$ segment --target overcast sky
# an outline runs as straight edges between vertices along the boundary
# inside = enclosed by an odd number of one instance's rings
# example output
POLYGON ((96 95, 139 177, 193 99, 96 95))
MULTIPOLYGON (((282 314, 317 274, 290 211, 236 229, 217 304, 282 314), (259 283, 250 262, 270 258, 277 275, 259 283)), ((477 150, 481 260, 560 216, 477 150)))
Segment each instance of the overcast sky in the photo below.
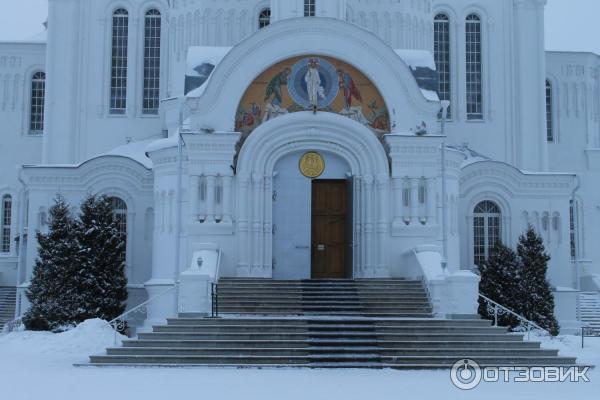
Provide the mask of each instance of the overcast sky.
MULTIPOLYGON (((598 22, 598 15, 600 15, 600 0, 548 0, 546 16, 546 48, 550 50, 590 51, 600 54, 600 26, 598 22)), ((28 38, 38 33, 43 29, 41 24, 47 17, 47 0, 0 0, 2 7, 0 14, 0 40, 16 40, 28 38)), ((485 0, 489 1, 510 1, 508 0, 485 0)))

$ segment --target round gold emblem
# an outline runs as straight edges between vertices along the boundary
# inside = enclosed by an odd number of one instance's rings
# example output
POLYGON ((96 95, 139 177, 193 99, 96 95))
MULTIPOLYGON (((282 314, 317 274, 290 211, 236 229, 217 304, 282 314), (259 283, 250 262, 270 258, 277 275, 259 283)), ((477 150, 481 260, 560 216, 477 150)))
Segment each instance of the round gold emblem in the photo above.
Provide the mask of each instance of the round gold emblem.
POLYGON ((324 160, 320 154, 316 152, 308 152, 301 157, 299 164, 299 168, 301 172, 305 177, 310 178, 316 178, 322 175, 325 169, 325 164, 324 160))

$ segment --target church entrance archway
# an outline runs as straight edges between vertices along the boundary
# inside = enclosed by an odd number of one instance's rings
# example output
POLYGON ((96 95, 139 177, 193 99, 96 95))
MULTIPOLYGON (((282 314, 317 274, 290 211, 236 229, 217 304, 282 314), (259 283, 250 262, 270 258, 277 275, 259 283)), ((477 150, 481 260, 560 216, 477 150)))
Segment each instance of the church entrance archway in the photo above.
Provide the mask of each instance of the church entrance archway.
POLYGON ((353 274, 353 231, 352 227, 353 207, 352 175, 350 165, 341 157, 331 152, 301 151, 294 151, 282 157, 275 165, 273 183, 273 279, 298 279, 351 278, 353 274), (322 171, 318 171, 318 176, 307 176, 303 174, 301 162, 308 155, 314 155, 322 161, 322 171))

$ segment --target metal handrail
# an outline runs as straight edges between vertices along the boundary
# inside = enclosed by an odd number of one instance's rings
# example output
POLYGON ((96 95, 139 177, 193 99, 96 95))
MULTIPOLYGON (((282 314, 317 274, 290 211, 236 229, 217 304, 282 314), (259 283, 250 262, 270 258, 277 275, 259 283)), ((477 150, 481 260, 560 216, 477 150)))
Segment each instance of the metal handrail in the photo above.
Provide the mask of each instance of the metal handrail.
POLYGON ((109 324, 114 331, 114 344, 117 345, 117 337, 118 333, 126 328, 126 317, 136 313, 147 313, 147 306, 151 303, 174 290, 178 287, 178 283, 175 283, 173 286, 166 290, 151 298, 126 312, 120 315, 109 322, 109 324))
POLYGON ((552 336, 548 331, 537 324, 535 322, 531 321, 526 318, 507 308, 480 293, 479 292, 479 297, 483 299, 486 303, 487 310, 490 314, 494 315, 494 326, 498 327, 498 317, 502 315, 509 314, 515 317, 521 322, 520 326, 524 328, 527 332, 527 340, 531 339, 530 338, 530 332, 534 329, 539 330, 546 333, 547 335, 552 336))
POLYGON ((211 285, 211 318, 219 318, 218 301, 218 284, 220 272, 220 264, 222 252, 220 248, 217 251, 217 264, 215 272, 215 278, 211 285))
POLYGON ((222 255, 222 251, 219 247, 217 250, 217 264, 215 272, 215 283, 218 283, 220 275, 220 264, 222 255))
POLYGON ((581 329, 581 347, 584 348, 584 341, 585 337, 595 337, 600 336, 600 328, 589 326, 582 326, 581 329))

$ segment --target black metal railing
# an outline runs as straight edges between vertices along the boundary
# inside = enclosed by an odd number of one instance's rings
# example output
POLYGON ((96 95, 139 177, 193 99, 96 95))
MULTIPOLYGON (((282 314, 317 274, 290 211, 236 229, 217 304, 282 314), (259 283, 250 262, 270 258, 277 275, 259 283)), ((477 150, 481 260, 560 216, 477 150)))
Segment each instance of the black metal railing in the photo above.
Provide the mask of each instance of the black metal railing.
POLYGON ((587 326, 582 326, 581 331, 581 342, 582 348, 584 348, 585 342, 585 337, 600 337, 600 328, 598 328, 587 326))
POLYGON ((211 301, 212 305, 211 310, 211 318, 219 318, 219 308, 218 297, 219 299, 218 292, 218 283, 212 283, 211 288, 211 301))

